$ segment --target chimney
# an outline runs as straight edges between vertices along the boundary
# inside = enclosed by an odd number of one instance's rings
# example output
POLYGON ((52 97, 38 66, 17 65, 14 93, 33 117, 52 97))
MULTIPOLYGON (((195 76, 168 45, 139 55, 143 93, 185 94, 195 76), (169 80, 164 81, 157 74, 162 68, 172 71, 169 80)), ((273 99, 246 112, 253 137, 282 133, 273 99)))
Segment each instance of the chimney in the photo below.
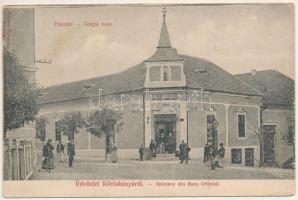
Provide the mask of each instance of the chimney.
POLYGON ((251 71, 251 75, 254 76, 257 74, 257 70, 256 69, 252 69, 251 71))

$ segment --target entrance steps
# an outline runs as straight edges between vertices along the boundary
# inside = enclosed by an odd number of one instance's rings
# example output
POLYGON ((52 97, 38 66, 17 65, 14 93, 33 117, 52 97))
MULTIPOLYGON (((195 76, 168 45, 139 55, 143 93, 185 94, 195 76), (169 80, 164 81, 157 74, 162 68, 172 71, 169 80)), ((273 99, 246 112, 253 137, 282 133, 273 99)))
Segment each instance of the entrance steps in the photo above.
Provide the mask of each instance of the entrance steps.
POLYGON ((177 160, 178 162, 179 158, 177 157, 175 157, 175 153, 171 154, 164 153, 166 154, 156 154, 156 158, 151 159, 154 160, 168 160, 166 161, 174 160, 172 161, 177 160))

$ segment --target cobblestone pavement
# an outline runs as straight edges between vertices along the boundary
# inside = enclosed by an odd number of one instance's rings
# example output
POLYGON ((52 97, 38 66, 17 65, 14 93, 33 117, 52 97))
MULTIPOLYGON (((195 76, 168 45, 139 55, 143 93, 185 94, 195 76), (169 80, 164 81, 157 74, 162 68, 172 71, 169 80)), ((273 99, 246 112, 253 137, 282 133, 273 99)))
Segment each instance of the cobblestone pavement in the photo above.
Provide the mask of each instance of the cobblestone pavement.
POLYGON ((209 163, 204 163, 200 160, 191 160, 187 165, 178 163, 178 160, 160 160, 142 161, 129 159, 121 160, 117 163, 106 162, 103 158, 93 159, 86 159, 80 158, 75 160, 73 168, 69 168, 67 162, 61 163, 55 160, 55 169, 50 173, 36 169, 31 179, 36 180, 65 180, 88 179, 96 179, 100 180, 107 179, 142 179, 146 180, 153 179, 162 179, 166 180, 173 179, 187 180, 202 179, 293 179, 295 175, 295 170, 290 170, 275 168, 269 168, 243 167, 231 165, 220 169, 212 170, 209 163))

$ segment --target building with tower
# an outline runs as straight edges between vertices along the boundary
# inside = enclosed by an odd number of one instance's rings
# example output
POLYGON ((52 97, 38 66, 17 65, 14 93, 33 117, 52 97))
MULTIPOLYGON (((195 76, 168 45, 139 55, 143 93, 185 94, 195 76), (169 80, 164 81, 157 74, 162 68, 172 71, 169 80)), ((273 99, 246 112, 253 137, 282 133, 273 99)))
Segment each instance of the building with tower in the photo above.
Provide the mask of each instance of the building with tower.
MULTIPOLYGON (((139 145, 144 144, 147 149, 152 139, 159 145, 163 143, 165 148, 163 153, 174 155, 183 139, 191 148, 191 158, 203 158, 204 147, 206 143, 217 145, 223 143, 226 150, 226 162, 236 164, 248 166, 257 166, 260 159, 260 142, 258 130, 260 131, 263 99, 264 94, 254 86, 232 75, 213 63, 205 59, 182 55, 172 46, 166 20, 166 12, 164 8, 159 40, 154 54, 135 66, 116 74, 47 87, 43 92, 45 95, 40 98, 40 105, 41 109, 39 115, 47 118, 49 122, 44 124, 44 134, 46 138, 50 138, 55 141, 66 140, 58 127, 59 120, 63 117, 65 112, 80 111, 86 116, 90 110, 105 106, 123 112, 123 127, 115 136, 115 142, 118 147, 119 157, 137 157, 139 145), (168 149, 174 148, 175 152, 168 149)), ((97 138, 82 128, 74 137, 77 150, 104 151, 105 143, 104 138, 97 138)))

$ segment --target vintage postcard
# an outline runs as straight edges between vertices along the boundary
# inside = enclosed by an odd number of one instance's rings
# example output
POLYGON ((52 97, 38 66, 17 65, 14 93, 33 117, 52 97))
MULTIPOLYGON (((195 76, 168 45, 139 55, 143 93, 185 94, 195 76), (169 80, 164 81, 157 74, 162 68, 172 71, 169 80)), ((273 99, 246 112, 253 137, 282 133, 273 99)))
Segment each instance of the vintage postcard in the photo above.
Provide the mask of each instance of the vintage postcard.
POLYGON ((208 4, 144 4, 52 5, 3 5, 3 38, 3 140, 2 147, 3 197, 116 197, 193 196, 289 196, 295 193, 295 3, 208 4))

